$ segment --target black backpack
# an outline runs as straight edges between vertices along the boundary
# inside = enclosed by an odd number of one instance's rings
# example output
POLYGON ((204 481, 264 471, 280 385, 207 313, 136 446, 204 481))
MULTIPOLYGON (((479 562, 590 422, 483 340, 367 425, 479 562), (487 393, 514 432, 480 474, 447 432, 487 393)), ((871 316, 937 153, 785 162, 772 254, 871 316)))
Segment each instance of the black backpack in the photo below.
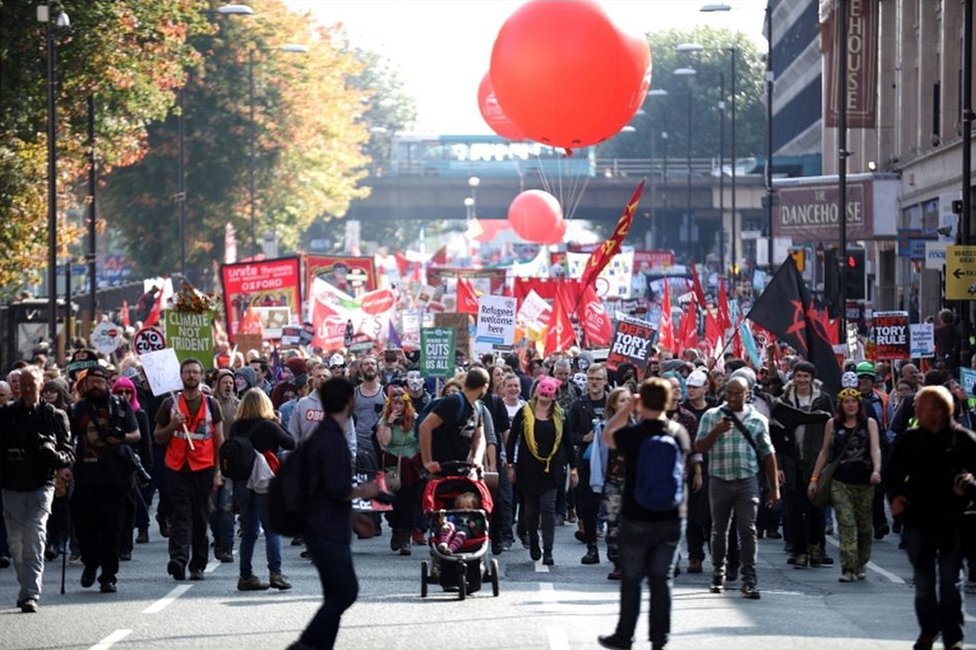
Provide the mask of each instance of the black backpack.
POLYGON ((255 450, 249 438, 242 436, 234 436, 223 442, 219 450, 219 457, 220 471, 222 475, 236 481, 247 481, 251 475, 255 459, 255 450))
POLYGON ((271 481, 269 489, 269 528, 271 532, 290 537, 302 535, 304 533, 308 509, 308 502, 310 491, 304 466, 308 452, 305 445, 300 445, 298 449, 288 454, 282 462, 278 472, 271 481))
POLYGON ((462 393, 431 399, 420 411, 415 420, 414 427, 415 435, 419 441, 420 435, 420 425, 427 416, 438 406, 443 402, 453 400, 457 402, 457 409, 456 413, 451 420, 444 420, 438 430, 448 426, 456 426, 464 411, 465 399, 466 399, 462 393))

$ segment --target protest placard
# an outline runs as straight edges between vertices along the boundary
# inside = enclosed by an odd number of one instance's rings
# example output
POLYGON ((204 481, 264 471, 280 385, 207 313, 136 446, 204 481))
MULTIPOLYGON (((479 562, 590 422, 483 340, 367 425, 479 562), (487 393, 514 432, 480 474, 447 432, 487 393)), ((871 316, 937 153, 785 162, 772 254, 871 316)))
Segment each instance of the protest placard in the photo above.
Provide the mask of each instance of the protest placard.
POLYGON ((92 331, 90 339, 93 346, 100 354, 112 354, 118 347, 122 340, 123 329, 118 325, 109 321, 105 321, 97 324, 92 331))
POLYGON ((517 304, 515 298, 502 296, 485 295, 478 297, 478 310, 477 327, 475 341, 475 351, 479 353, 500 350, 510 350, 514 342, 517 304))
POLYGON ((902 311, 890 311, 886 312, 873 312, 873 329, 876 360, 906 359, 910 357, 909 331, 908 314, 902 311))
POLYGON ((934 327, 933 323, 910 324, 910 344, 911 348, 910 357, 914 359, 927 358, 935 357, 934 327))
POLYGON ((175 351, 171 347, 162 350, 144 353, 140 357, 145 375, 154 396, 158 397, 173 392, 181 391, 183 387, 180 371, 180 363, 175 351))
POLYGON ((196 358, 202 362, 205 369, 213 366, 214 344, 212 332, 212 314, 208 312, 198 313, 167 310, 165 314, 166 339, 170 348, 174 350, 180 362, 190 358, 196 358))
POLYGON ((616 370, 624 363, 632 363, 637 369, 638 378, 642 378, 648 357, 648 353, 656 332, 648 323, 630 320, 621 320, 617 322, 616 327, 606 363, 606 367, 610 370, 616 370))
POLYGON ((435 327, 421 329, 421 343, 420 372, 425 377, 448 378, 454 376, 455 366, 455 341, 456 333, 454 329, 449 327, 435 327))

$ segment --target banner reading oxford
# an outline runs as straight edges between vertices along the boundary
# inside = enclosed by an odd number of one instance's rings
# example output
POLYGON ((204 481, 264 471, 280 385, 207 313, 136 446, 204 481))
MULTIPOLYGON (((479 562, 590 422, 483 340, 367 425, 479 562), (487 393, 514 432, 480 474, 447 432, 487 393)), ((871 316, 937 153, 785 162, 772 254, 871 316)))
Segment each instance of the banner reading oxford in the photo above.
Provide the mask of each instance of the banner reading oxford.
POLYGON ((238 331, 238 326, 248 308, 253 307, 263 308, 286 307, 289 311, 289 323, 298 323, 301 305, 301 285, 298 256, 268 260, 221 265, 221 271, 228 336, 232 344, 238 331))
POLYGON ((202 362, 205 370, 214 366, 214 344, 212 326, 213 314, 209 312, 198 313, 170 310, 165 310, 164 314, 165 324, 165 335, 168 346, 174 350, 180 363, 189 358, 195 358, 202 362))

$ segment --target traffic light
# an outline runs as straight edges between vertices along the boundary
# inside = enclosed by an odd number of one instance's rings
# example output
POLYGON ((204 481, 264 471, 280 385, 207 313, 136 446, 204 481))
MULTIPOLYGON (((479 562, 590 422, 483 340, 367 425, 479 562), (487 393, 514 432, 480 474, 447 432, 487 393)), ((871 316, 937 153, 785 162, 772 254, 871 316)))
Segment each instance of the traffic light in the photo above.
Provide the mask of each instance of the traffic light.
POLYGON ((802 275, 805 271, 806 265, 806 251, 802 248, 791 248, 789 253, 794 262, 797 269, 802 275))
POLYGON ((866 252, 864 248, 848 248, 844 258, 843 269, 846 286, 846 298, 849 300, 864 300, 866 297, 866 288, 865 284, 866 276, 865 264, 866 260, 866 252))

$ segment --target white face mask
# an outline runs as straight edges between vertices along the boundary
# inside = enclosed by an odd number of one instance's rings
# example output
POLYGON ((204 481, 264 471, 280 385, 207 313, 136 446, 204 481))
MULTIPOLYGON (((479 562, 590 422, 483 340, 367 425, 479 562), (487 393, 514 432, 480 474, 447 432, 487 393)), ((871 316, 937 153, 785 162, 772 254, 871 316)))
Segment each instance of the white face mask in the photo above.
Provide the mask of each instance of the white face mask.
POLYGON ((407 371, 406 381, 408 388, 411 392, 420 392, 424 387, 425 382, 418 371, 407 371))
POLYGON ((581 391, 586 392, 587 388, 587 377, 586 373, 579 372, 574 374, 572 380, 573 382, 581 391))

